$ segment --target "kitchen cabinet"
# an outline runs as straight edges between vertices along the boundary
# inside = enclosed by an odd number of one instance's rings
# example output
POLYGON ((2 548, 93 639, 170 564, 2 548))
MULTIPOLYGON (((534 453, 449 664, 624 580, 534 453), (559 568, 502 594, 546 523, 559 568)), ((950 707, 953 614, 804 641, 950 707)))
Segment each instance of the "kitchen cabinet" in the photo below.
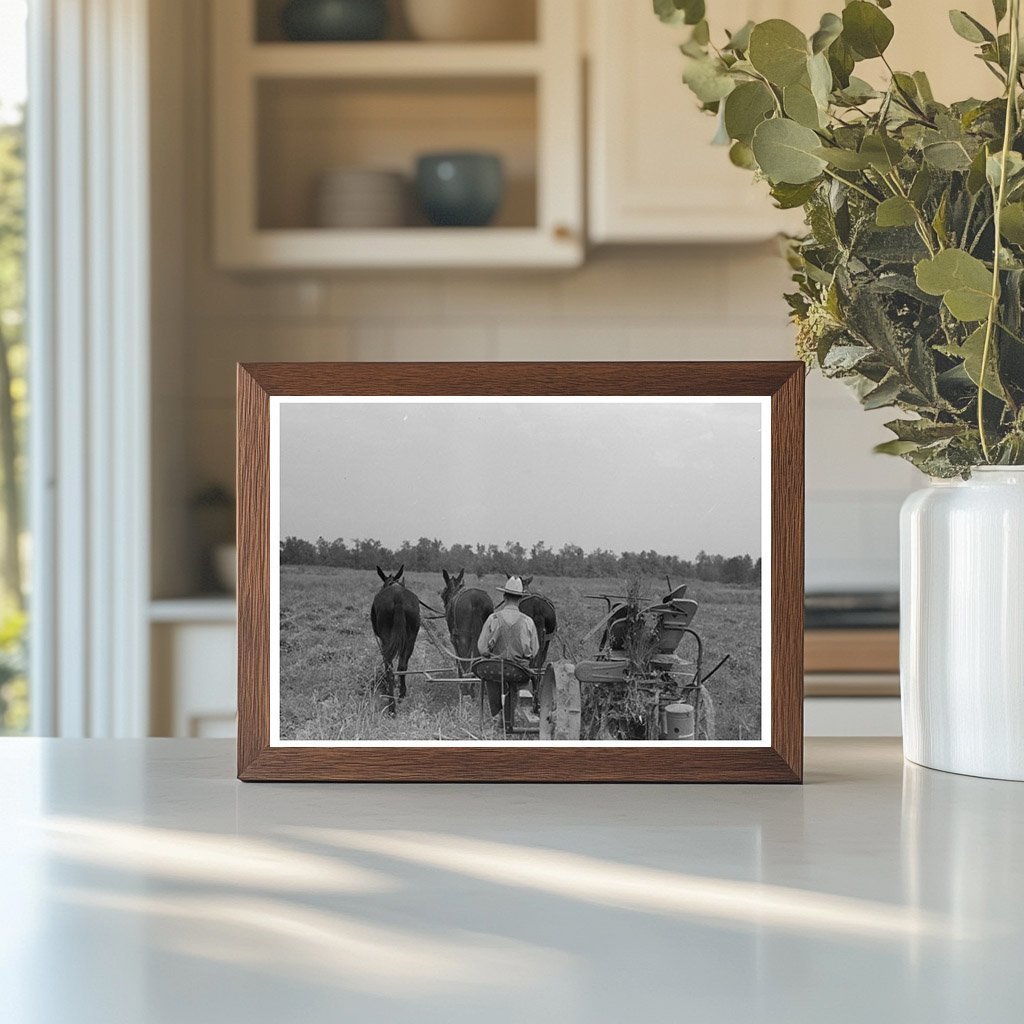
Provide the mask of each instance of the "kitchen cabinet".
POLYGON ((486 42, 421 42, 404 35, 373 42, 293 42, 280 38, 276 0, 219 0, 211 5, 213 110, 212 114, 214 251, 217 265, 231 270, 368 267, 534 267, 578 265, 583 257, 582 67, 578 4, 564 0, 509 0, 535 7, 533 38, 486 42), (418 154, 459 150, 491 151, 503 158, 506 192, 494 225, 480 228, 430 227, 410 197, 403 227, 356 228, 321 227, 315 211, 314 195, 325 174, 340 167, 400 172, 410 185, 418 154))
MULTIPOLYGON (((717 127, 714 119, 700 112, 690 91, 680 82, 684 63, 677 46, 689 35, 688 27, 663 25, 653 14, 649 3, 624 3, 620 0, 590 0, 588 55, 588 116, 589 234, 593 243, 750 241, 770 238, 781 231, 798 230, 802 221, 798 212, 774 210, 765 184, 754 182, 750 173, 730 164, 727 148, 710 145, 717 127)), ((738 28, 748 20, 781 17, 816 25, 821 0, 745 0, 717 5, 711 0, 708 13, 713 32, 720 35, 724 27, 738 28)))
MULTIPOLYGON (((589 233, 592 243, 691 243, 759 240, 803 228, 800 211, 776 211, 767 194, 767 186, 730 163, 726 148, 709 145, 717 127, 713 118, 701 113, 681 78, 684 62, 677 48, 690 31, 685 26, 665 26, 652 13, 650 3, 618 0, 588 0, 588 178, 589 233)), ((945 8, 924 0, 901 0, 886 11, 897 31, 888 56, 894 67, 928 71, 937 98, 944 101, 995 94, 998 84, 973 56, 972 45, 954 35, 945 8)), ((708 15, 714 38, 751 20, 783 17, 811 34, 824 11, 843 7, 820 0, 708 0, 708 15)), ((986 23, 993 21, 989 0, 969 0, 958 5, 986 23)), ((859 64, 858 75, 878 82, 887 74, 880 61, 859 64)))
POLYGON ((222 738, 235 736, 236 706, 236 612, 234 600, 230 596, 153 601, 150 608, 151 636, 151 735, 185 738, 222 738))

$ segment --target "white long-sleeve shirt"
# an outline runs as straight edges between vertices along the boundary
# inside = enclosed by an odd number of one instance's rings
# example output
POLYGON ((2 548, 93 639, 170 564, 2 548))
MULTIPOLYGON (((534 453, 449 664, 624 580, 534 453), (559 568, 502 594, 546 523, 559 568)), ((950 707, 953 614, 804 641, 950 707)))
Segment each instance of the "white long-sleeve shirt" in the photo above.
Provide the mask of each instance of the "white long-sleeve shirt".
POLYGON ((539 651, 539 641, 535 625, 532 619, 514 607, 505 607, 492 614, 485 623, 481 632, 478 645, 481 655, 515 659, 529 660, 539 651))

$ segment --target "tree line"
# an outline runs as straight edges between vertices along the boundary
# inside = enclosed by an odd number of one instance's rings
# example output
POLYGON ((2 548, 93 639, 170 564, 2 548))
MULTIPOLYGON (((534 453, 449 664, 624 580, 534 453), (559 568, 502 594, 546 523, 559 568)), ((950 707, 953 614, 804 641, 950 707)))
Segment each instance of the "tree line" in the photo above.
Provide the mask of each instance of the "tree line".
POLYGON ((577 545, 567 544, 556 550, 539 541, 527 548, 518 542, 509 541, 503 546, 454 544, 449 547, 437 539, 421 538, 414 544, 406 540, 398 549, 387 548, 376 539, 327 540, 321 536, 315 543, 291 535, 280 543, 280 564, 285 565, 310 565, 373 570, 375 566, 395 567, 402 563, 408 571, 432 572, 464 570, 478 576, 498 573, 523 574, 553 577, 606 577, 635 575, 660 576, 739 584, 759 584, 761 579, 761 558, 753 560, 749 554, 726 556, 701 551, 693 561, 651 551, 617 553, 599 548, 589 552, 577 545))

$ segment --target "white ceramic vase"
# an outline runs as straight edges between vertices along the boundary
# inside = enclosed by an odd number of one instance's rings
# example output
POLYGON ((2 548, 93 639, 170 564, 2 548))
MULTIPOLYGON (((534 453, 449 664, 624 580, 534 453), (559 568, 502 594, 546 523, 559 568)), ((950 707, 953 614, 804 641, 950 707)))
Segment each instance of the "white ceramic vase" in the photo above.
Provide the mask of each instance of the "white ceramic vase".
POLYGON ((984 467, 975 470, 971 480, 936 481, 907 498, 901 514, 901 623, 900 650, 904 753, 909 760, 927 767, 963 774, 1024 781, 1024 467, 984 467))

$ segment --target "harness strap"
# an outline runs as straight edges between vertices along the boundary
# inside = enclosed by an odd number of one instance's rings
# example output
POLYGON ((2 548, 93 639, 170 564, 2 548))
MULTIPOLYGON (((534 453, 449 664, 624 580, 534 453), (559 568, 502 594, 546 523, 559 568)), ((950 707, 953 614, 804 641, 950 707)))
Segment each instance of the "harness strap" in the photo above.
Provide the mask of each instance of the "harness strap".
MULTIPOLYGON (((435 615, 436 617, 443 618, 445 613, 439 612, 434 608, 429 605, 416 595, 413 594, 419 604, 435 615)), ((392 580, 384 586, 398 586, 404 589, 408 590, 404 582, 392 580)))

